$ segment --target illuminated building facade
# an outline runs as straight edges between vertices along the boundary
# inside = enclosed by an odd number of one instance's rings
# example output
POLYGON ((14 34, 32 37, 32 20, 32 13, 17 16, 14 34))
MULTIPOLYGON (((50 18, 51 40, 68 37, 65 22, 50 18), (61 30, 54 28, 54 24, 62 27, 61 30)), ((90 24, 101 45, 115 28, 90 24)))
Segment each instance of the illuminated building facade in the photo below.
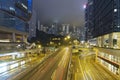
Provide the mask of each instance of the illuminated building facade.
POLYGON ((32 13, 32 0, 0 0, 0 42, 4 43, 5 42, 11 43, 12 41, 13 43, 16 42, 14 43, 19 42, 26 42, 27 36, 28 36, 29 28, 28 21, 30 20, 32 13))
POLYGON ((111 49, 107 49, 99 48, 97 49, 99 50, 97 56, 97 61, 103 66, 116 75, 120 75, 120 54, 119 56, 120 50, 111 49))
POLYGON ((97 41, 98 41, 97 45, 100 47, 116 48, 120 48, 120 4, 119 6, 120 2, 119 0, 107 0, 109 1, 101 0, 103 1, 99 0, 94 0, 94 5, 95 3, 94 8, 95 6, 94 13, 94 34, 95 32, 94 37, 97 37, 97 41))
POLYGON ((119 6, 120 2, 119 0, 107 0, 109 1, 103 0, 88 0, 88 1, 85 11, 85 20, 86 24, 85 22, 86 36, 87 40, 91 39, 92 38, 96 38, 97 42, 96 45, 100 47, 113 48, 115 48, 120 49, 120 4, 119 6))
POLYGON ((83 8, 85 8, 85 36, 86 36, 85 40, 87 41, 89 39, 93 38, 92 33, 93 35, 93 30, 94 26, 93 23, 93 11, 94 7, 93 6, 93 0, 88 0, 88 3, 84 5, 87 6, 83 8))
POLYGON ((63 35, 67 35, 70 34, 70 24, 62 24, 61 34, 63 35))
POLYGON ((37 22, 37 15, 35 10, 33 8, 32 12, 32 16, 30 21, 29 22, 29 39, 33 38, 31 37, 36 37, 36 32, 37 24, 36 26, 37 22))
POLYGON ((97 50, 98 50, 97 55, 97 61, 105 67, 110 71, 114 73, 116 75, 120 75, 120 54, 119 56, 120 50, 119 51, 120 47, 120 0, 93 0, 88 0, 88 3, 86 8, 86 19, 85 19, 87 24, 85 28, 86 28, 86 33, 90 35, 88 35, 87 38, 87 40, 96 42, 97 50), (88 4, 90 4, 91 1, 92 1, 92 6, 94 7, 89 6, 88 4), (89 38, 88 36, 91 35, 92 35, 92 39, 91 37, 89 38), (91 15, 91 11, 92 9, 92 14, 94 15, 91 15), (92 23, 92 25, 89 24, 92 23), (92 17, 91 19, 89 18, 92 17))

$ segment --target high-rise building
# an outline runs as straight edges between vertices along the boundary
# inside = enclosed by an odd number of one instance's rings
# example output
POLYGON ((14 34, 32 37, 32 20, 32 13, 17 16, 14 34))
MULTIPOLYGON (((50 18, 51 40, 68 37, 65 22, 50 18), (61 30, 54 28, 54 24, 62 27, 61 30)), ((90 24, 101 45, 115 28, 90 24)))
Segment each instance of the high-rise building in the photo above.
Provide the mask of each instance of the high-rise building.
POLYGON ((48 27, 43 25, 40 25, 40 31, 42 31, 46 33, 47 33, 48 27))
POLYGON ((97 49, 96 54, 96 58, 97 62, 98 62, 104 66, 114 74, 118 76, 120 76, 120 69, 119 64, 120 60, 120 56, 119 52, 120 50, 115 50, 117 49, 115 48, 120 49, 120 0, 88 0, 87 8, 86 9, 86 16, 85 14, 86 18, 86 23, 90 23, 89 22, 93 24, 94 25, 91 25, 87 24, 86 27, 87 39, 91 39, 91 40, 88 41, 93 41, 95 42, 96 39, 96 46, 99 46, 95 49, 97 49), (88 36, 89 32, 91 36, 92 35, 93 40, 92 40, 90 36, 89 38, 88 36), (91 3, 92 1, 92 7, 88 5, 89 4, 91 3), (93 17, 91 14, 92 11, 93 17), (92 19, 88 18, 91 17, 92 17, 92 19))
POLYGON ((48 33, 51 34, 59 34, 57 32, 57 28, 56 24, 52 24, 50 28, 49 29, 48 33))
POLYGON ((46 27, 46 28, 49 34, 53 34, 58 35, 59 33, 59 24, 55 22, 56 23, 54 23, 50 26, 48 27, 50 28, 46 27))
POLYGON ((70 29, 70 24, 62 24, 62 35, 67 35, 71 32, 69 31, 70 29))
POLYGON ((66 33, 69 34, 69 29, 70 25, 68 23, 66 26, 66 33))
POLYGON ((30 20, 32 13, 32 0, 0 0, 0 42, 10 42, 8 43, 13 42, 26 42, 29 30, 29 26, 28 21, 30 20))
POLYGON ((40 32, 41 30, 43 26, 44 25, 41 25, 39 20, 37 20, 37 28, 40 32))
POLYGON ((70 31, 69 29, 70 36, 81 41, 83 40, 83 35, 84 37, 83 33, 84 31, 84 27, 80 26, 82 27, 78 26, 70 26, 70 31))
POLYGON ((85 12, 85 28, 86 34, 85 32, 86 39, 84 40, 88 41, 87 40, 92 38, 93 36, 92 37, 94 25, 93 24, 93 8, 94 10, 93 4, 93 0, 88 0, 88 3, 84 5, 86 5, 85 12))
POLYGON ((85 18, 86 22, 86 31, 87 35, 88 39, 91 39, 88 36, 90 36, 92 35, 92 38, 96 38, 97 40, 97 45, 100 47, 118 48, 120 48, 120 4, 119 6, 120 2, 119 0, 106 0, 108 1, 104 0, 88 0, 88 2, 86 10, 86 20, 85 18), (93 6, 90 6, 91 5, 93 6))
POLYGON ((36 17, 36 11, 34 10, 32 10, 32 15, 31 19, 29 23, 29 39, 33 38, 31 37, 36 37, 36 30, 37 26, 36 28, 37 24, 36 26, 37 17, 36 19, 37 15, 36 17))
POLYGON ((94 13, 95 17, 94 18, 94 27, 95 25, 94 31, 96 35, 93 36, 96 37, 97 37, 98 41, 98 46, 103 47, 116 48, 120 48, 120 1, 118 0, 113 0, 103 1, 105 0, 99 1, 101 3, 99 3, 95 0, 94 3, 95 3, 94 8, 95 6, 94 13), (100 7, 102 4, 103 6, 100 8, 100 7), (98 4, 100 5, 97 5, 98 4))

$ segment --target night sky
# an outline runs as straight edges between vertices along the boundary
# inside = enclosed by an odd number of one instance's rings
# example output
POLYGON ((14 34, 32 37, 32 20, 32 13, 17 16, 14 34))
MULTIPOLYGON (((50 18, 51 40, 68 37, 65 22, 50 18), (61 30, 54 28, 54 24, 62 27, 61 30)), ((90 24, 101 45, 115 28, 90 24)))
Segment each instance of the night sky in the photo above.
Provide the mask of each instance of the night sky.
POLYGON ((37 17, 40 21, 42 23, 51 23, 55 22, 60 23, 67 23, 77 26, 83 26, 84 24, 84 10, 83 5, 88 1, 86 0, 33 0, 33 8, 37 11, 38 15, 37 17))

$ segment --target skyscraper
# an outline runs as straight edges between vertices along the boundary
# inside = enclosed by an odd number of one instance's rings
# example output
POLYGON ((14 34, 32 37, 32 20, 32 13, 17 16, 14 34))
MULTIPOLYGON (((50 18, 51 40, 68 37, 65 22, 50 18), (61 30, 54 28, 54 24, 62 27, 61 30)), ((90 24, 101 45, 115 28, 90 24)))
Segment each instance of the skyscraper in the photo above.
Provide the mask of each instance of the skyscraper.
POLYGON ((94 30, 96 34, 95 36, 98 36, 98 46, 105 47, 116 48, 120 48, 120 26, 119 28, 120 24, 120 6, 119 8, 120 4, 120 1, 118 0, 111 0, 107 1, 100 1, 101 4, 99 5, 97 5, 98 3, 99 2, 95 1, 95 9, 94 14, 96 15, 94 21, 95 25, 95 29, 94 30), (97 12, 99 7, 101 7, 99 6, 103 4, 101 3, 104 3, 104 6, 101 8, 100 8, 99 13, 97 12))
POLYGON ((97 40, 97 45, 100 47, 118 48, 120 48, 120 4, 119 6, 120 2, 119 0, 88 0, 88 2, 86 10, 87 10, 86 13, 86 19, 85 19, 87 24, 86 25, 86 32, 88 36, 88 34, 93 36, 92 37, 92 38, 96 38, 97 40), (92 4, 92 6, 89 5, 92 4))
POLYGON ((66 33, 69 34, 69 29, 70 25, 68 23, 66 26, 66 33))
POLYGON ((36 28, 37 24, 36 26, 37 20, 36 11, 34 10, 32 10, 32 15, 31 19, 29 23, 29 39, 33 37, 36 37, 36 30, 37 26, 36 28))
POLYGON ((93 38, 93 34, 92 36, 93 32, 93 27, 94 29, 93 20, 93 8, 94 10, 93 4, 93 0, 88 0, 88 3, 84 5, 86 5, 85 10, 85 28, 86 34, 85 32, 86 38, 86 40, 93 38))
POLYGON ((70 24, 62 24, 62 34, 64 35, 68 35, 69 33, 70 28, 70 24))
POLYGON ((97 43, 96 43, 98 47, 96 48, 97 50, 96 55, 96 59, 98 63, 99 61, 99 64, 103 64, 101 65, 108 69, 109 70, 114 74, 118 76, 120 76, 120 66, 119 68, 120 57, 119 50, 114 50, 117 49, 115 48, 120 49, 120 0, 88 0, 88 4, 90 4, 92 1, 92 7, 88 5, 87 6, 86 11, 87 9, 86 14, 86 19, 85 19, 87 24, 86 25, 86 31, 87 35, 86 36, 89 41, 95 41, 95 39, 97 43), (92 37, 88 37, 88 36, 89 32, 91 36, 92 34, 92 37), (92 24, 92 25, 89 24, 93 23, 92 24), (92 13, 93 15, 90 14, 92 13), (90 18, 91 16, 91 20, 90 18))
POLYGON ((28 21, 30 20, 32 13, 32 0, 0 0, 0 42, 10 42, 8 43, 13 42, 26 42, 26 38, 28 35, 29 30, 29 26, 28 21))

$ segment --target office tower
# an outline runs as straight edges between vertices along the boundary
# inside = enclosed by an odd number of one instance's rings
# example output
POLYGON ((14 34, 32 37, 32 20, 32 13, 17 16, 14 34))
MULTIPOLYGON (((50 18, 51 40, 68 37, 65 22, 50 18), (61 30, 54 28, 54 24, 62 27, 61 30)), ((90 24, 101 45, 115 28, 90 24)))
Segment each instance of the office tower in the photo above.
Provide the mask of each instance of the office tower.
POLYGON ((85 20, 86 22, 86 33, 88 38, 89 39, 94 38, 98 39, 97 40, 97 45, 100 47, 118 48, 120 48, 120 4, 119 6, 120 2, 119 0, 106 0, 108 1, 104 0, 88 0, 87 6, 85 12, 86 16, 85 14, 86 18, 85 20), (89 38, 90 37, 88 37, 89 36, 93 36, 89 38))
POLYGON ((37 21, 37 28, 40 32, 41 30, 41 29, 43 26, 44 25, 40 25, 40 21, 38 19, 37 21))
POLYGON ((86 41, 92 38, 93 38, 93 33, 94 35, 93 30, 94 27, 93 22, 93 8, 94 10, 93 4, 93 0, 88 0, 88 3, 84 5, 86 6, 85 9, 85 32, 86 30, 85 34, 86 38, 85 39, 86 41))
POLYGON ((29 38, 36 37, 36 27, 37 29, 36 24, 37 19, 36 16, 37 18, 36 11, 34 10, 32 10, 32 15, 31 19, 29 23, 29 38))
POLYGON ((96 51, 96 61, 103 65, 108 70, 109 70, 114 74, 118 76, 120 76, 120 70, 119 72, 120 68, 119 65, 120 59, 119 50, 115 50, 118 49, 120 49, 120 0, 88 0, 87 6, 85 11, 86 15, 85 14, 86 18, 85 21, 87 22, 86 27, 85 25, 87 35, 86 36, 89 41, 95 41, 95 39, 97 43, 96 44, 97 48, 96 46, 97 53, 96 51), (88 37, 89 35, 88 36, 89 32, 91 36, 92 34, 92 37, 88 37), (92 3, 92 8, 90 5, 91 1, 92 3), (93 15, 90 14, 92 13, 93 15), (92 26, 91 24, 92 22, 92 26))
POLYGON ((10 42, 8 43, 14 42, 12 43, 26 42, 27 40, 27 38, 29 30, 29 26, 28 21, 30 20, 32 13, 32 0, 0 0, 0 42, 4 43, 5 42, 10 42))
POLYGON ((69 34, 70 33, 69 29, 70 31, 70 24, 62 24, 62 34, 65 35, 69 34))

